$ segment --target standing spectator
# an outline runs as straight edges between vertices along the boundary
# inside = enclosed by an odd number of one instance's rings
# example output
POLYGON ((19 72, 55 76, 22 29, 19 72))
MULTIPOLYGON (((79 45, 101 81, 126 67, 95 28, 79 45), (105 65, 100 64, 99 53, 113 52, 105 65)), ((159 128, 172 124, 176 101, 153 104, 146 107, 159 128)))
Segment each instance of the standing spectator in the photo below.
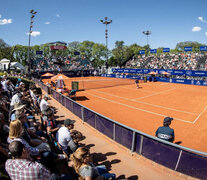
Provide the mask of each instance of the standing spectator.
POLYGON ((163 126, 158 128, 156 132, 156 136, 161 139, 171 142, 173 142, 175 137, 174 134, 174 129, 173 129, 169 127, 173 118, 169 117, 165 117, 164 119, 163 126))
POLYGON ((12 180, 21 179, 21 180, 34 179, 40 180, 49 179, 50 175, 50 172, 41 164, 30 160, 29 155, 27 150, 24 146, 20 141, 12 141, 9 146, 9 150, 13 158, 14 159, 8 159, 5 164, 6 170, 12 180))
POLYGON ((77 148, 77 145, 74 143, 72 137, 71 139, 70 129, 71 131, 74 127, 75 120, 66 119, 64 122, 64 126, 60 128, 56 134, 56 139, 62 148, 64 152, 66 152, 68 154, 72 153, 73 151, 74 153, 77 148))

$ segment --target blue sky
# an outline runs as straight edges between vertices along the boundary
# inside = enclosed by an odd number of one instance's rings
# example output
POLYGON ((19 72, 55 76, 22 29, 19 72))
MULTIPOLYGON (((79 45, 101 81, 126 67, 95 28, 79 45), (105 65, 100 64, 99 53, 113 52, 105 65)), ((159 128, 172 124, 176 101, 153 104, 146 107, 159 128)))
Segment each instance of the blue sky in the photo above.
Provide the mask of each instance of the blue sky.
POLYGON ((123 40, 127 46, 136 43, 143 46, 147 43, 146 37, 142 32, 145 30, 150 30, 153 32, 149 37, 149 43, 152 48, 164 47, 175 48, 176 43, 184 41, 197 41, 201 43, 207 44, 207 0, 150 0, 146 1, 134 0, 0 0, 0 38, 10 45, 14 45, 19 44, 24 45, 28 45, 28 35, 30 20, 30 10, 34 9, 37 13, 34 19, 34 25, 33 29, 34 33, 31 39, 31 45, 38 45, 55 41, 63 41, 68 42, 88 40, 105 44, 105 26, 99 21, 106 16, 114 21, 108 26, 109 40, 108 38, 109 49, 113 49, 117 40, 123 40))

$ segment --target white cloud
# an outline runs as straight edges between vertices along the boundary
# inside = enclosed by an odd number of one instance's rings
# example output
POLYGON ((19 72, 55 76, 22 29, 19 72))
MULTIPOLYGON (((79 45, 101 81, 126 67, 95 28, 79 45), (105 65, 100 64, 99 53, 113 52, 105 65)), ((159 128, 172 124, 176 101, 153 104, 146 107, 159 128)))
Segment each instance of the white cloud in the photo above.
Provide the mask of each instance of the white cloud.
POLYGON ((45 24, 49 25, 51 23, 49 22, 45 22, 45 24))
POLYGON ((206 37, 207 36, 207 32, 205 32, 206 37))
POLYGON ((59 14, 55 14, 57 15, 55 16, 59 18, 61 16, 59 14))
POLYGON ((12 19, 4 19, 0 20, 0 25, 11 24, 12 23, 12 19))
MULTIPOLYGON (((32 31, 31 36, 35 37, 40 35, 40 32, 38 31, 32 31)), ((25 33, 28 35, 29 35, 29 33, 25 33)))
POLYGON ((207 21, 202 18, 204 17, 198 17, 198 18, 201 22, 205 22, 207 21))
POLYGON ((201 31, 202 28, 197 26, 196 26, 192 28, 192 31, 195 32, 197 31, 201 31))
POLYGON ((2 17, 1 13, 0 15, 0 19, 2 17))

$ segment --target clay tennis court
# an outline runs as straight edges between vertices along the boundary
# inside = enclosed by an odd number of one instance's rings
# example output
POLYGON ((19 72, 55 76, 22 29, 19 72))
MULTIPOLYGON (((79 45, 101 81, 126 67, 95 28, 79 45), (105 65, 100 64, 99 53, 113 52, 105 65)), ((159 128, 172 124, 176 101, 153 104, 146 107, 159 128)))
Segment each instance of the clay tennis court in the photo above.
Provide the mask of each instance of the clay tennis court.
POLYGON ((113 82, 114 78, 96 77, 83 77, 79 78, 72 78, 70 80, 65 81, 67 87, 71 88, 71 81, 79 81, 81 87, 81 81, 83 81, 85 86, 91 82, 95 82, 91 85, 86 90, 77 92, 77 102, 103 115, 128 126, 148 134, 154 136, 157 128, 162 125, 164 117, 169 116, 175 118, 172 122, 171 126, 175 131, 175 141, 182 141, 180 145, 201 151, 206 152, 207 136, 207 87, 199 86, 154 82, 140 83, 141 88, 137 89, 134 81, 130 82, 129 84, 110 87, 100 88, 99 84, 106 84, 106 86, 113 82))

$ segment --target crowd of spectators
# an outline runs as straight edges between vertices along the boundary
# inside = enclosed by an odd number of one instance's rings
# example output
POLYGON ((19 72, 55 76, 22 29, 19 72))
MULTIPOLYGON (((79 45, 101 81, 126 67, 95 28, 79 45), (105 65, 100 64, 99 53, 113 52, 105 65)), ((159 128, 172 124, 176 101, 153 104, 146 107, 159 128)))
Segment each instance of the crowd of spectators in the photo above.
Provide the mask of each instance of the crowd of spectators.
POLYGON ((113 179, 116 176, 113 174, 109 174, 106 169, 94 166, 88 148, 79 144, 83 137, 82 133, 73 129, 76 121, 69 119, 65 119, 64 122, 58 121, 55 116, 57 109, 48 103, 49 98, 47 94, 43 96, 41 89, 37 87, 32 83, 24 82, 20 76, 17 81, 12 83, 6 75, 0 78, 0 157, 0 179, 39 179, 76 179, 80 178, 85 179, 94 179, 98 177, 102 179, 105 177, 113 179))
POLYGON ((154 69, 169 69, 196 70, 207 70, 207 59, 205 54, 199 53, 191 53, 187 54, 181 53, 177 53, 179 54, 163 54, 146 57, 144 56, 139 56, 135 57, 131 60, 127 62, 125 67, 128 68, 135 68, 154 69), (206 60, 205 64, 201 64, 201 66, 198 66, 199 60, 201 58, 206 58, 206 60), (147 63, 146 60, 150 58, 150 59, 147 63))
POLYGON ((60 72, 64 70, 64 71, 69 70, 67 71, 74 70, 89 70, 93 69, 92 64, 86 58, 82 57, 83 58, 71 57, 66 57, 58 56, 60 57, 51 56, 53 57, 35 58, 37 59, 33 60, 33 64, 35 71, 56 71, 60 72))

